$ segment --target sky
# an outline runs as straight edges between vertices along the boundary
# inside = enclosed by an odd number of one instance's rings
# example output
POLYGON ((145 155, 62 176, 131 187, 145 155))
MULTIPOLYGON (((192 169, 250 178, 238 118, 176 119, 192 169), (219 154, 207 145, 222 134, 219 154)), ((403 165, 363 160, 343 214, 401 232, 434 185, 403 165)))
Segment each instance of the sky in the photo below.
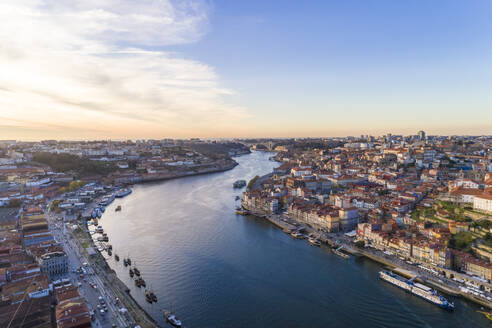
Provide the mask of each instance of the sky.
POLYGON ((401 1, 387 0, 262 1, 146 0, 94 0, 78 1, 56 0, 17 0, 0 2, 0 139, 34 140, 51 139, 97 139, 275 137, 324 137, 369 134, 413 134, 422 129, 429 134, 492 134, 492 1, 416 0, 401 1))

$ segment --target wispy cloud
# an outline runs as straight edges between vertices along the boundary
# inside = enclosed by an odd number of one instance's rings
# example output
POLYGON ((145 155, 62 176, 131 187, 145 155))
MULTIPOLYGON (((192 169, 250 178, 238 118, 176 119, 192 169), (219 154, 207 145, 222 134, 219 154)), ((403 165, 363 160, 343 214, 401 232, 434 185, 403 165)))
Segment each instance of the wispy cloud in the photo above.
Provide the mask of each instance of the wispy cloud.
MULTIPOLYGON (((87 137, 150 137, 213 134, 214 129, 223 129, 230 122, 246 116, 244 109, 224 101, 224 96, 234 94, 232 90, 223 87, 213 67, 197 61, 180 58, 178 54, 160 50, 164 47, 198 41, 207 29, 209 9, 205 3, 196 1, 182 1, 175 3, 165 0, 155 1, 93 0, 78 2, 55 0, 18 0, 9 4, 0 4, 0 112, 4 118, 28 120, 37 129, 49 128, 50 124, 78 130, 87 126, 87 137)), ((0 137, 15 137, 10 129, 9 136, 0 133, 0 137)), ((57 129, 60 138, 64 137, 62 129, 57 129)), ((71 131, 66 136, 74 136, 71 131)))

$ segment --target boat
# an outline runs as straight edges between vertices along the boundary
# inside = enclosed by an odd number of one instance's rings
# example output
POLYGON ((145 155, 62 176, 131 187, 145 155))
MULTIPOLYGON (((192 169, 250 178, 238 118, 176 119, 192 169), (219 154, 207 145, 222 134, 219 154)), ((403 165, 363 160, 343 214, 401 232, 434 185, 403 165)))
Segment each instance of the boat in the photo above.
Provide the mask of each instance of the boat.
POLYGON ((134 266, 133 270, 136 276, 140 276, 140 271, 135 267, 134 266))
POLYGON ((135 280, 135 285, 140 288, 141 287, 146 287, 146 283, 145 280, 144 280, 140 277, 135 280))
POLYGON ((115 213, 117 211, 121 211, 121 205, 118 205, 115 209, 115 213))
POLYGON ((248 215, 249 213, 249 212, 243 209, 238 207, 237 209, 236 207, 235 213, 241 215, 248 215))
POLYGON ((119 261, 119 257, 116 253, 114 257, 116 261, 119 261))
POLYGON ((245 186, 246 186, 246 181, 244 180, 238 180, 234 182, 233 185, 234 188, 241 188, 245 186))
POLYGON ((148 291, 147 289, 145 293, 146 301, 150 303, 157 302, 157 297, 153 292, 150 288, 148 291))
POLYGON ((454 303, 450 302, 445 298, 439 294, 433 289, 425 285, 418 283, 414 282, 415 277, 409 280, 394 273, 389 271, 380 271, 379 275, 381 279, 386 281, 419 297, 446 310, 450 311, 454 310, 454 303))
POLYGON ((112 256, 112 250, 108 248, 107 251, 108 255, 111 256, 112 256))
POLYGON ((104 230, 103 230, 102 226, 97 226, 96 232, 99 233, 103 233, 104 230))
POLYGON ((130 258, 128 256, 127 261, 128 265, 132 265, 130 264, 132 263, 130 258))
POLYGON ((290 235, 295 238, 298 239, 304 239, 305 237, 305 235, 298 231, 295 231, 290 234, 290 235))
POLYGON ((128 188, 124 188, 126 189, 122 189, 117 192, 116 192, 114 196, 117 198, 122 198, 130 194, 131 192, 132 194, 132 190, 128 188))
POLYGON ((479 313, 483 314, 487 319, 492 321, 492 313, 490 312, 480 311, 476 311, 479 313))
POLYGON ((164 317, 168 323, 169 322, 172 326, 177 327, 182 327, 181 319, 180 321, 172 312, 168 311, 164 311, 164 317))
POLYGON ((314 237, 310 237, 308 240, 311 245, 317 246, 321 246, 321 242, 319 241, 320 240, 314 237))
POLYGON ((107 206, 113 202, 115 198, 112 194, 111 196, 106 196, 102 198, 101 202, 99 202, 99 205, 102 206, 107 206))
POLYGON ((128 262, 126 258, 125 260, 124 258, 123 263, 125 267, 128 266, 128 262))
POLYGON ((341 252, 341 250, 343 247, 344 246, 340 246, 339 248, 333 250, 334 253, 339 256, 345 259, 349 259, 351 257, 348 254, 341 252))
POLYGON ((150 293, 152 293, 148 290, 146 290, 145 295, 146 300, 148 303, 152 303, 153 302, 152 297, 150 293))
POLYGON ((134 277, 134 269, 133 271, 131 267, 129 270, 129 273, 130 277, 134 277))

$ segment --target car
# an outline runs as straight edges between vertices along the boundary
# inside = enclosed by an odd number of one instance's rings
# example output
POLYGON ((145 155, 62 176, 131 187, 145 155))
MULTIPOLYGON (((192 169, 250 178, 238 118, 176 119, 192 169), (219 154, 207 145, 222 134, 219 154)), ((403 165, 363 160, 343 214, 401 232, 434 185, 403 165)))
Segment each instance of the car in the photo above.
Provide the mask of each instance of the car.
POLYGON ((101 316, 102 315, 106 314, 105 313, 105 312, 102 308, 100 311, 101 316))

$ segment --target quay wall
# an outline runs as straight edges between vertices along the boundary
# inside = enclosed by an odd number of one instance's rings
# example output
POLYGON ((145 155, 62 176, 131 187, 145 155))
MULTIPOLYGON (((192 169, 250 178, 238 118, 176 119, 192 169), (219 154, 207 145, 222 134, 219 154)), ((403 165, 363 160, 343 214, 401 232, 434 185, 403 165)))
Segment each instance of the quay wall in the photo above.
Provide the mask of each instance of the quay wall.
MULTIPOLYGON (((473 296, 475 295, 468 294, 454 288, 429 280, 423 281, 417 277, 417 281, 423 282, 428 285, 444 293, 457 297, 461 297, 485 307, 492 309, 492 302, 473 296)), ((384 258, 375 255, 362 249, 358 249, 356 250, 349 246, 345 245, 344 250, 345 251, 354 255, 360 255, 379 263, 391 269, 401 273, 406 270, 396 265, 392 262, 384 258)), ((247 208, 243 206, 250 214, 260 218, 264 218, 276 226, 282 229, 296 228, 296 227, 275 217, 277 216, 272 216, 260 209, 247 208)), ((321 241, 331 246, 336 246, 337 244, 331 239, 320 236, 321 241)))

